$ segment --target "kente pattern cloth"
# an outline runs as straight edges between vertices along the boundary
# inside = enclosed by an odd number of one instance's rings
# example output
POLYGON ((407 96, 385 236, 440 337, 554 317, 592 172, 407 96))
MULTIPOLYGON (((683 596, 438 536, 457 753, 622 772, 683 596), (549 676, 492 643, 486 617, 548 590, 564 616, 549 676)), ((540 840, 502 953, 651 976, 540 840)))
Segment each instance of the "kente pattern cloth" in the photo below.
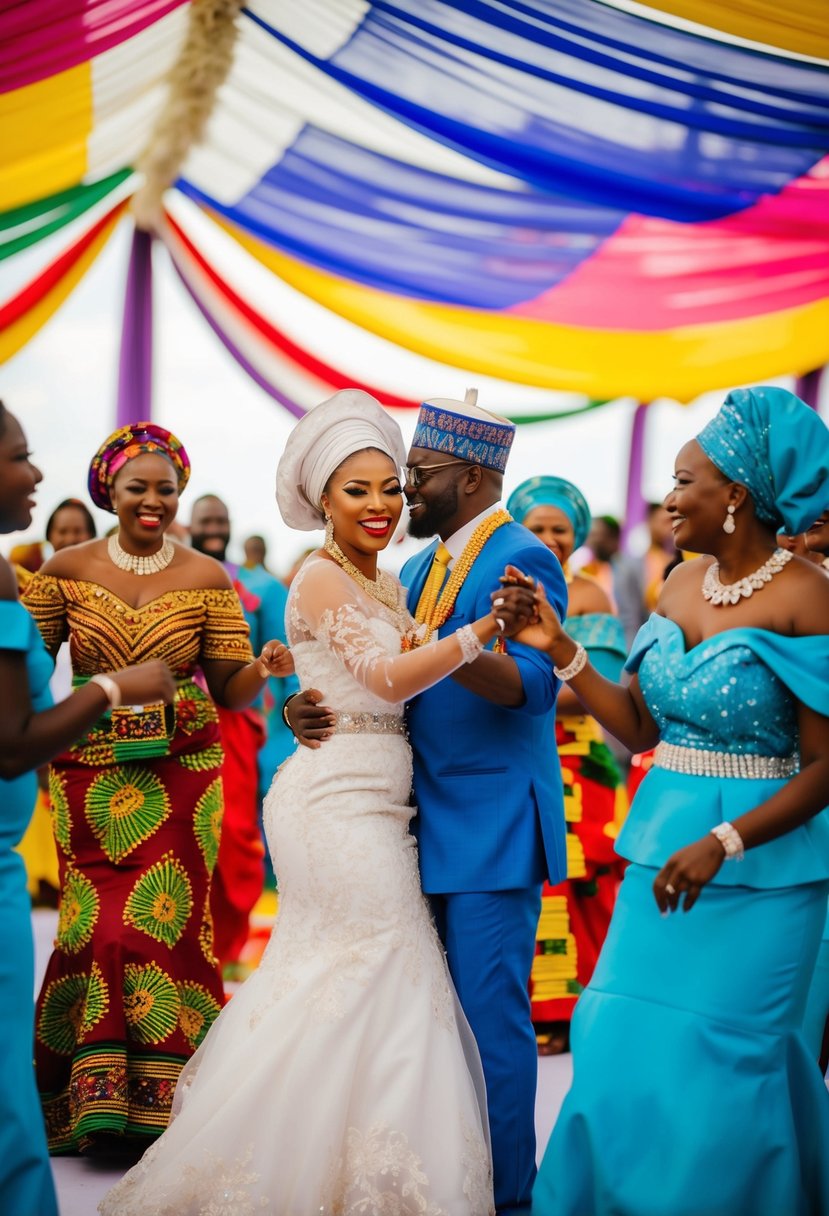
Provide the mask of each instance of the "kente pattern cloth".
MULTIPOLYGON (((30 772, 9 780, 0 779, 0 931, 3 947, 0 957, 0 1180, 0 1206, 4 1212, 56 1216, 58 1211, 49 1163, 43 1124, 31 1063, 33 1020, 34 955, 31 922, 31 904, 26 888, 26 875, 23 860, 15 850, 24 833, 35 803, 37 784, 35 774, 30 772)), ((45 710, 52 703, 48 685, 53 667, 32 619, 19 603, 0 599, 0 650, 24 656, 30 698, 35 711, 45 710)))
POLYGON ((37 575, 25 599, 52 653, 68 634, 75 678, 160 658, 176 673, 175 725, 167 755, 118 762, 114 754, 108 713, 51 765, 50 778, 53 819, 60 860, 61 896, 57 937, 37 1005, 35 1050, 37 1077, 52 1152, 73 1151, 100 1131, 154 1137, 166 1127, 177 1077, 222 1006, 223 992, 214 956, 209 903, 210 876, 217 856, 223 810, 222 753, 215 705, 191 677, 202 659, 247 660, 251 652, 236 592, 213 589, 167 591, 136 610, 99 584, 37 575))
MULTIPOLYGON (((590 980, 609 925, 623 867, 614 849, 617 832, 617 798, 622 776, 597 722, 591 716, 574 714, 556 717, 556 740, 564 787, 568 879, 553 886, 545 881, 530 987, 533 1024, 541 1033, 547 1023, 569 1020, 579 994, 590 980)), ((568 618, 566 630, 586 647, 594 664, 609 678, 619 679, 626 650, 620 621, 609 614, 594 613, 568 618)))
POLYGON ((302 687, 321 687, 335 713, 365 719, 365 729, 337 732, 319 749, 299 748, 280 769, 265 804, 265 828, 281 891, 278 916, 260 967, 238 990, 181 1076, 169 1129, 99 1205, 104 1216, 204 1216, 208 1213, 308 1216, 321 1212, 355 1216, 491 1216, 494 1212, 483 1076, 475 1042, 455 997, 440 942, 419 882, 417 849, 409 828, 412 761, 402 722, 405 698, 429 678, 436 645, 401 655, 401 627, 412 623, 406 612, 393 612, 369 597, 333 563, 312 556, 292 583, 289 602, 289 637, 302 687))
MULTIPOLYGON (((532 1216, 730 1216, 812 1216, 829 1210, 829 1095, 802 1034, 803 1015, 826 912, 829 883, 829 824, 822 814, 777 839, 747 851, 744 862, 725 862, 690 912, 661 917, 652 892, 653 879, 672 853, 704 835, 727 816, 734 819, 764 803, 786 784, 785 778, 693 776, 654 764, 639 788, 616 847, 629 862, 599 963, 573 1014, 571 1039, 575 1076, 548 1145, 533 1195, 532 1216)), ((655 615, 639 632, 629 662, 664 741, 681 747, 752 756, 790 756, 798 747, 796 698, 820 714, 829 712, 829 636, 786 637, 755 628, 732 628, 689 648, 676 622, 655 615)))

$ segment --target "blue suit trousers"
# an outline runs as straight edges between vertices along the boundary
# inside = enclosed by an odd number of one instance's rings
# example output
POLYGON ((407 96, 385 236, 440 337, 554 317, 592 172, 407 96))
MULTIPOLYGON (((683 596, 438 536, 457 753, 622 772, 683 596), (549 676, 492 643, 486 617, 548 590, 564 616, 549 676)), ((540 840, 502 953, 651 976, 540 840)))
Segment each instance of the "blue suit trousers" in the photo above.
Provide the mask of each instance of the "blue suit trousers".
POLYGON ((449 968, 463 1009, 477 1042, 485 1076, 494 1168, 495 1202, 499 1216, 529 1212, 532 1187, 536 1172, 535 1103, 537 1072, 537 1044, 531 1021, 528 983, 535 947, 535 936, 540 911, 541 887, 481 893, 430 894, 438 931, 446 949, 449 968))

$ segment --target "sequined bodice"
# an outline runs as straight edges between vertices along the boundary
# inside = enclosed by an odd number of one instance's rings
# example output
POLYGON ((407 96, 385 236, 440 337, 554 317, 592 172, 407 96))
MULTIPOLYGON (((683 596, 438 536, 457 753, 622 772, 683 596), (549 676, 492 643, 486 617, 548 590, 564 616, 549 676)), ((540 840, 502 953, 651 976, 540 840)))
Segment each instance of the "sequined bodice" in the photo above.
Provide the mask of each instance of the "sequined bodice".
POLYGON ((639 668, 640 686, 649 709, 660 728, 662 740, 681 746, 749 754, 788 756, 798 748, 796 705, 791 693, 773 671, 748 645, 739 643, 739 631, 729 631, 704 641, 686 652, 683 633, 674 622, 664 621, 657 639, 646 652, 639 668))

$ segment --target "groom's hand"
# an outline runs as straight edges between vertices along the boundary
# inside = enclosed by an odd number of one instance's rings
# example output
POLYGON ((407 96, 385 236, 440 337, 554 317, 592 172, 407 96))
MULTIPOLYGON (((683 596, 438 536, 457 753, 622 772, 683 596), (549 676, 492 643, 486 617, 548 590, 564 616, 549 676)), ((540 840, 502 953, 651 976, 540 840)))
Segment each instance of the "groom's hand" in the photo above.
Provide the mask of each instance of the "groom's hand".
POLYGON ((331 709, 320 704, 324 693, 315 689, 308 689, 292 696, 286 703, 283 709, 284 718, 300 744, 312 748, 319 748, 322 741, 331 736, 336 719, 331 709))
POLYGON ((507 637, 513 636, 534 620, 537 612, 534 587, 526 584, 505 584, 496 592, 492 594, 492 612, 500 624, 502 634, 507 637))

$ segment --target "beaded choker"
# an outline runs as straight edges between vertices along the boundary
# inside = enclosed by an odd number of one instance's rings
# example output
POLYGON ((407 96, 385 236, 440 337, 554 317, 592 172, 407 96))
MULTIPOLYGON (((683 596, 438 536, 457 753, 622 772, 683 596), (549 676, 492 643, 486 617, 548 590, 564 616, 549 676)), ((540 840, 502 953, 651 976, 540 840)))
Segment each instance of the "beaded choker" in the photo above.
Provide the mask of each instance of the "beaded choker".
POLYGON ((511 515, 504 509, 496 511, 481 522, 473 533, 459 558, 455 561, 451 573, 438 597, 436 592, 417 605, 416 620, 423 627, 421 637, 413 639, 411 645, 417 645, 429 640, 452 615, 457 597, 466 578, 487 541, 501 526, 512 521, 511 515))
POLYGON ((401 607, 398 581, 385 571, 379 571, 376 581, 369 579, 348 559, 332 537, 325 540, 324 549, 343 570, 372 598, 395 613, 399 613, 401 607))
POLYGON ((702 594, 705 599, 715 605, 732 605, 738 603, 740 599, 750 597, 754 592, 763 588, 792 558, 792 552, 777 548, 768 560, 759 568, 742 579, 732 584, 723 584, 719 578, 719 565, 715 562, 710 565, 706 571, 702 585, 702 594))
POLYGON ((164 570, 171 562, 175 554, 175 545, 166 537, 161 548, 154 553, 147 556, 134 555, 123 549, 118 540, 117 535, 112 535, 108 540, 107 550, 109 558, 119 569, 139 575, 147 575, 164 570))

